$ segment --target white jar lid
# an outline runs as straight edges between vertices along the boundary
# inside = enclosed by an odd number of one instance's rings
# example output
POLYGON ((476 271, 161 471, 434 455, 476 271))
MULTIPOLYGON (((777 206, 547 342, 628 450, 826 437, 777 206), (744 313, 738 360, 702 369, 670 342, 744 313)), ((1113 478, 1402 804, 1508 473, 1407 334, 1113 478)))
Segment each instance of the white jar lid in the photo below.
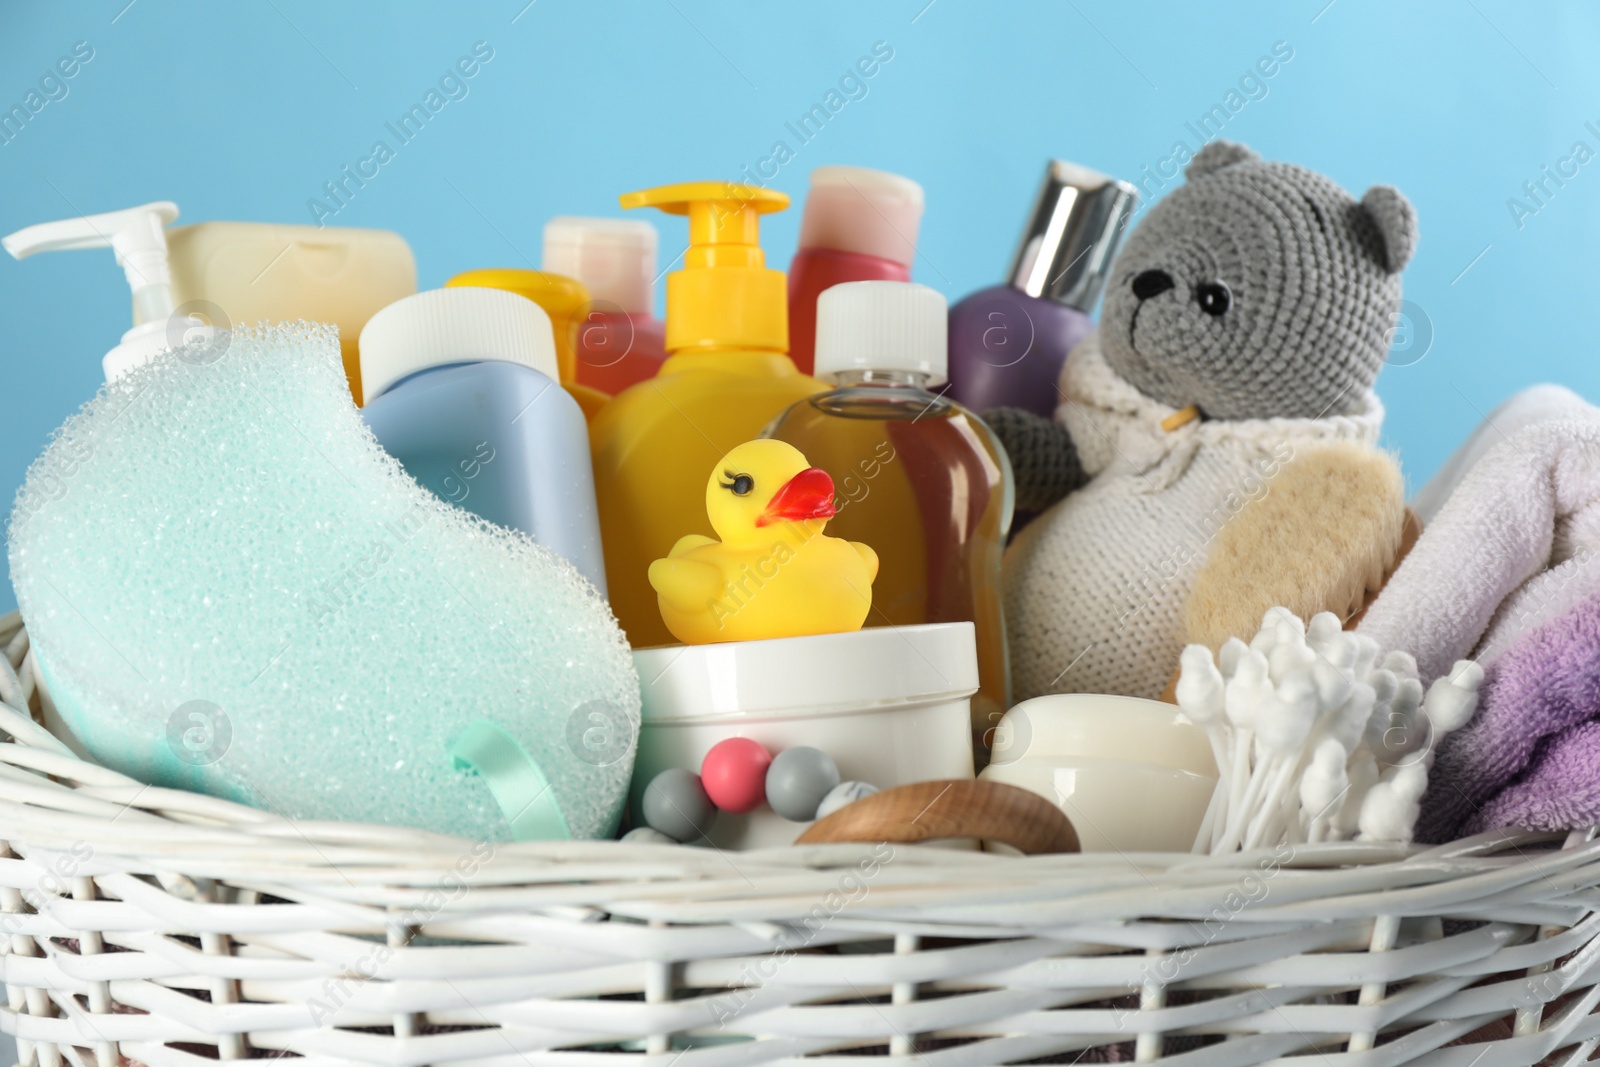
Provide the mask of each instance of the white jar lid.
POLYGON ((547 313, 532 300, 504 290, 473 287, 453 287, 416 293, 390 304, 369 318, 358 339, 364 404, 371 401, 398 380, 422 370, 457 363, 490 361, 511 363, 529 367, 557 382, 559 375, 552 327, 547 313))
POLYGON ((712 721, 751 716, 847 714, 861 710, 966 698, 978 689, 978 674, 974 625, 968 622, 895 627, 875 627, 852 632, 777 639, 641 649, 632 654, 641 681, 642 715, 646 722, 712 721))
POLYGON ((912 371, 930 375, 930 384, 947 378, 948 329, 947 302, 942 294, 926 286, 908 282, 862 281, 838 284, 824 291, 818 299, 814 367, 816 376, 835 375, 844 371, 912 371))

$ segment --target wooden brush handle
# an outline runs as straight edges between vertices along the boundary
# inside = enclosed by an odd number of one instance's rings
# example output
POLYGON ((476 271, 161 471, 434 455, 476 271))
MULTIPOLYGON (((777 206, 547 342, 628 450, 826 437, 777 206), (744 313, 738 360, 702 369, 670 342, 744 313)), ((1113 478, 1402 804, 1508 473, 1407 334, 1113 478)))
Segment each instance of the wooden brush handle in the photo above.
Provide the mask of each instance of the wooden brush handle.
POLYGON ((920 782, 892 788, 858 800, 814 823, 796 839, 796 844, 839 842, 870 842, 915 843, 933 840, 974 838, 1002 842, 1026 854, 1079 852, 1079 839, 1069 819, 1057 806, 1038 794, 1007 784, 982 780, 955 779, 920 782))

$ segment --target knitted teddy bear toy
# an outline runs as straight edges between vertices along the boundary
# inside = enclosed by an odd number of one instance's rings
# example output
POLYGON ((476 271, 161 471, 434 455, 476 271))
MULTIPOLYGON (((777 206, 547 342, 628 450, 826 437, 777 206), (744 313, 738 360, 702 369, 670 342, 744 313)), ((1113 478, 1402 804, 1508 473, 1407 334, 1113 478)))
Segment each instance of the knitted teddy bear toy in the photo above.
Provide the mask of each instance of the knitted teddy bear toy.
POLYGON ((1304 618, 1324 609, 1351 615, 1380 583, 1400 549, 1406 516, 1399 467, 1376 447, 1383 411, 1372 387, 1386 356, 1401 293, 1399 276, 1418 239, 1413 208, 1397 189, 1375 185, 1358 201, 1322 175, 1297 166, 1264 161, 1244 146, 1216 140, 1197 153, 1186 169, 1186 182, 1153 207, 1129 237, 1113 266, 1099 328, 1074 349, 1061 372, 1056 423, 1008 408, 985 415, 1006 446, 1017 477, 1017 509, 1045 512, 1021 531, 1005 555, 1004 593, 1015 699, 1055 692, 1097 692, 1156 697, 1172 677, 1184 644, 1254 635, 1267 608, 1283 604, 1304 618))

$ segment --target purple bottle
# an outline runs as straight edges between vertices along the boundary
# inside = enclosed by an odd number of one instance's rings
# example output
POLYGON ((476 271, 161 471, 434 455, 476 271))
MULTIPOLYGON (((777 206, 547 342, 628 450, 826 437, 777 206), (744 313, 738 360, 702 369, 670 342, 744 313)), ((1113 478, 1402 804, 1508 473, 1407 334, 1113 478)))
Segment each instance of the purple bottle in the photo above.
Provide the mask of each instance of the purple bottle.
POLYGON ((1068 352, 1093 328, 1089 314, 1102 293, 1114 255, 1139 198, 1135 186, 1068 162, 1053 160, 1049 165, 1005 283, 977 291, 951 307, 949 314, 949 396, 978 413, 1000 407, 1020 408, 1050 418, 1059 402, 1057 381, 1068 352))

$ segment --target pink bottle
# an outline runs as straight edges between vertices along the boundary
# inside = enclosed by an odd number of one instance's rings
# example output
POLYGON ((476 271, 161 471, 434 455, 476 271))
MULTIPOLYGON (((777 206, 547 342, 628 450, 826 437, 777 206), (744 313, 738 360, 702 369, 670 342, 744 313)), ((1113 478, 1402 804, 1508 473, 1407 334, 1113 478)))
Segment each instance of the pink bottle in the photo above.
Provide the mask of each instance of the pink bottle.
POLYGON ((588 289, 592 302, 578 329, 576 381, 611 396, 633 384, 654 377, 664 359, 664 324, 651 313, 658 235, 651 223, 633 219, 554 217, 544 227, 542 269, 576 279, 588 289))
POLYGON ((799 247, 788 270, 788 308, 791 358, 803 374, 812 374, 818 296, 825 290, 840 283, 859 281, 909 281, 924 204, 923 187, 908 178, 879 170, 837 165, 814 169, 803 211, 799 247))

